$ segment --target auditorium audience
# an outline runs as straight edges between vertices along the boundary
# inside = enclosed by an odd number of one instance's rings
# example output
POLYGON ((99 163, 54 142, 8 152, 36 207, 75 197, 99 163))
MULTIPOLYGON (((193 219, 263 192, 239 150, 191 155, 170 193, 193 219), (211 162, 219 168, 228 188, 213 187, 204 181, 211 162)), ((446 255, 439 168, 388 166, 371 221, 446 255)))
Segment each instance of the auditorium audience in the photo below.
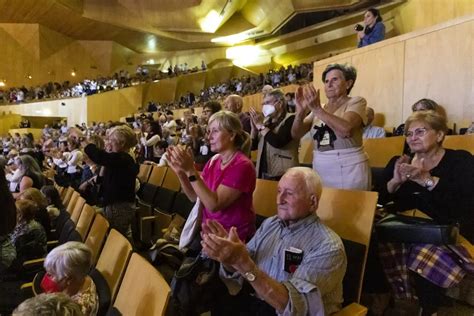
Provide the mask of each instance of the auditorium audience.
POLYGON ((385 38, 385 26, 382 20, 381 14, 380 14, 379 10, 374 8, 370 8, 365 12, 364 17, 364 23, 365 27, 361 30, 356 29, 357 33, 358 41, 359 39, 358 47, 364 47, 371 44, 381 41, 385 38))
POLYGON ((349 94, 354 85, 357 75, 356 69, 352 66, 337 64, 332 64, 327 66, 322 75, 325 93, 329 102, 323 106, 320 101, 320 92, 311 84, 298 88, 296 95, 296 115, 292 129, 293 136, 301 137, 309 131, 314 140, 313 167, 321 177, 324 186, 344 189, 371 190, 371 172, 368 162, 368 157, 363 148, 362 143, 363 128, 367 122, 366 113, 366 100, 361 97, 351 97, 349 94))
MULTIPOLYGON (((444 149, 442 145, 447 130, 446 119, 441 115, 433 111, 416 111, 405 121, 405 133, 412 156, 393 157, 385 169, 385 184, 379 189, 381 203, 385 204, 390 201, 395 203, 393 208, 397 211, 417 209, 429 215, 438 224, 458 224, 462 235, 472 243, 474 239, 474 218, 472 214, 474 207, 474 196, 471 191, 474 186, 474 158, 470 153, 463 150, 444 149)), ((418 296, 423 311, 422 315, 431 315, 436 313, 442 301, 443 293, 449 288, 456 286, 468 272, 467 266, 474 263, 463 247, 458 245, 447 247, 443 245, 379 243, 380 257, 395 298, 408 299, 418 296), (458 262, 456 253, 463 253, 467 260, 465 264, 458 262), (427 268, 427 264, 436 267, 436 274, 427 268), (453 253, 453 247, 458 250, 453 253)))
POLYGON ((277 200, 278 210, 277 215, 267 218, 251 240, 246 244, 239 239, 236 228, 226 229, 216 221, 211 220, 204 222, 203 251, 212 258, 222 263, 220 275, 227 287, 229 296, 224 288, 211 313, 219 315, 275 315, 276 313, 284 315, 329 315, 338 311, 343 300, 342 293, 342 282, 346 269, 347 262, 343 244, 339 236, 319 221, 316 213, 322 190, 322 184, 317 174, 309 168, 297 167, 288 169, 279 182, 277 200), (308 240, 317 240, 317 243, 308 243, 308 240))
POLYGON ((299 138, 293 137, 292 126, 296 115, 287 113, 287 104, 283 92, 280 90, 276 89, 269 92, 264 96, 262 110, 263 113, 258 113, 252 107, 250 110, 252 127, 251 134, 253 151, 258 149, 256 169, 257 177, 270 180, 279 180, 286 170, 299 164, 298 157, 299 138))
POLYGON ((79 242, 70 241, 53 249, 46 257, 44 264, 46 274, 41 285, 46 284, 49 286, 43 286, 44 292, 62 292, 69 296, 72 300, 80 306, 81 310, 84 315, 96 315, 99 307, 99 300, 96 286, 89 274, 92 264, 92 253, 88 246, 83 243, 79 242))
POLYGON ((377 126, 373 126, 372 123, 374 119, 375 114, 374 110, 370 107, 367 107, 366 109, 367 123, 364 128, 363 131, 363 137, 364 139, 371 138, 384 138, 385 136, 385 132, 384 128, 377 126))

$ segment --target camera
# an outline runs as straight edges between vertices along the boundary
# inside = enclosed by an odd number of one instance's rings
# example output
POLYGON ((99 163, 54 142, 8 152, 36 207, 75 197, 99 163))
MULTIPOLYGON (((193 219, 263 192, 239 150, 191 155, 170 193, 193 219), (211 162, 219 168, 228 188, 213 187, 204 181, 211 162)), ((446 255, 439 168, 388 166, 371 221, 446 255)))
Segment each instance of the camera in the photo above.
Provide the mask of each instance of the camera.
POLYGON ((360 24, 356 24, 354 28, 356 32, 357 31, 358 32, 364 30, 364 27, 360 24))

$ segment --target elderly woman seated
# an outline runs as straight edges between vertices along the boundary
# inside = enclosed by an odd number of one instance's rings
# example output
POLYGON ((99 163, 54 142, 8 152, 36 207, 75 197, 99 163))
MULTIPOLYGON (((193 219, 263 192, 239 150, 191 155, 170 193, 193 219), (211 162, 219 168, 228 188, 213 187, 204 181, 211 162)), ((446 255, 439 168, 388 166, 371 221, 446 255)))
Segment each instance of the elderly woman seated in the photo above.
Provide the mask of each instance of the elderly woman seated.
POLYGON ((92 262, 92 256, 91 251, 85 244, 78 242, 67 242, 51 251, 47 256, 44 263, 46 274, 41 283, 42 288, 46 292, 62 292, 70 296, 73 301, 79 304, 84 315, 96 315, 98 310, 99 303, 96 287, 92 279, 88 274, 91 268, 92 262))
POLYGON ((12 242, 15 246, 17 254, 16 260, 12 265, 13 270, 21 270, 21 266, 24 261, 27 260, 44 256, 46 253, 46 248, 47 240, 46 233, 42 225, 34 219, 38 211, 38 207, 36 203, 30 200, 24 199, 16 201, 17 215, 17 223, 10 237, 12 242))
MULTIPOLYGON (((393 200, 396 211, 417 209, 429 215, 437 224, 459 224, 461 234, 472 243, 474 239, 474 217, 472 213, 474 209, 474 157, 466 151, 445 149, 442 145, 447 128, 445 118, 434 111, 416 111, 405 122, 405 133, 412 156, 393 157, 385 169, 385 179, 383 187, 379 189, 382 204, 393 200)), ((422 244, 404 244, 380 243, 379 247, 381 260, 389 282, 395 293, 396 298, 407 299, 419 298, 424 315, 432 315, 437 311, 445 289, 458 285, 465 275, 467 266, 456 260, 459 254, 464 257, 466 265, 474 263, 463 247, 458 245, 451 247, 422 244), (413 280, 415 293, 410 287, 413 280), (454 254, 453 249, 458 255, 454 254)))

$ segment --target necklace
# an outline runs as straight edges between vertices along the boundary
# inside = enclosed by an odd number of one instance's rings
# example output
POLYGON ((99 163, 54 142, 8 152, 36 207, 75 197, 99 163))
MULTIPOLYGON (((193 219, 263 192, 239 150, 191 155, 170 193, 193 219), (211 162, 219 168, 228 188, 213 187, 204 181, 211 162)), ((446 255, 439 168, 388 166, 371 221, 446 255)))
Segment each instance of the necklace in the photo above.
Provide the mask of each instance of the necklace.
POLYGON ((237 152, 238 151, 234 151, 230 157, 225 161, 221 158, 222 159, 221 162, 221 166, 225 166, 226 165, 233 159, 237 152))

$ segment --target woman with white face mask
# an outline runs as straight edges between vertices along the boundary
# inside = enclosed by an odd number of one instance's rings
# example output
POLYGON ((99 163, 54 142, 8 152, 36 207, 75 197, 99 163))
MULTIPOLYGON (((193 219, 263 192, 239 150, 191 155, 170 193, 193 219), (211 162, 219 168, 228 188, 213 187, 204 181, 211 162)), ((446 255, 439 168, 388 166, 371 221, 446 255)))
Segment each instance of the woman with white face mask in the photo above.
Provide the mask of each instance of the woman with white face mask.
POLYGON ((250 108, 251 124, 252 150, 258 149, 257 163, 256 168, 258 177, 265 179, 279 180, 286 170, 299 164, 298 157, 298 152, 299 138, 293 137, 292 131, 292 126, 295 118, 294 114, 288 114, 286 101, 282 91, 275 89, 266 94, 263 101, 262 113, 258 113, 254 108, 250 108))

